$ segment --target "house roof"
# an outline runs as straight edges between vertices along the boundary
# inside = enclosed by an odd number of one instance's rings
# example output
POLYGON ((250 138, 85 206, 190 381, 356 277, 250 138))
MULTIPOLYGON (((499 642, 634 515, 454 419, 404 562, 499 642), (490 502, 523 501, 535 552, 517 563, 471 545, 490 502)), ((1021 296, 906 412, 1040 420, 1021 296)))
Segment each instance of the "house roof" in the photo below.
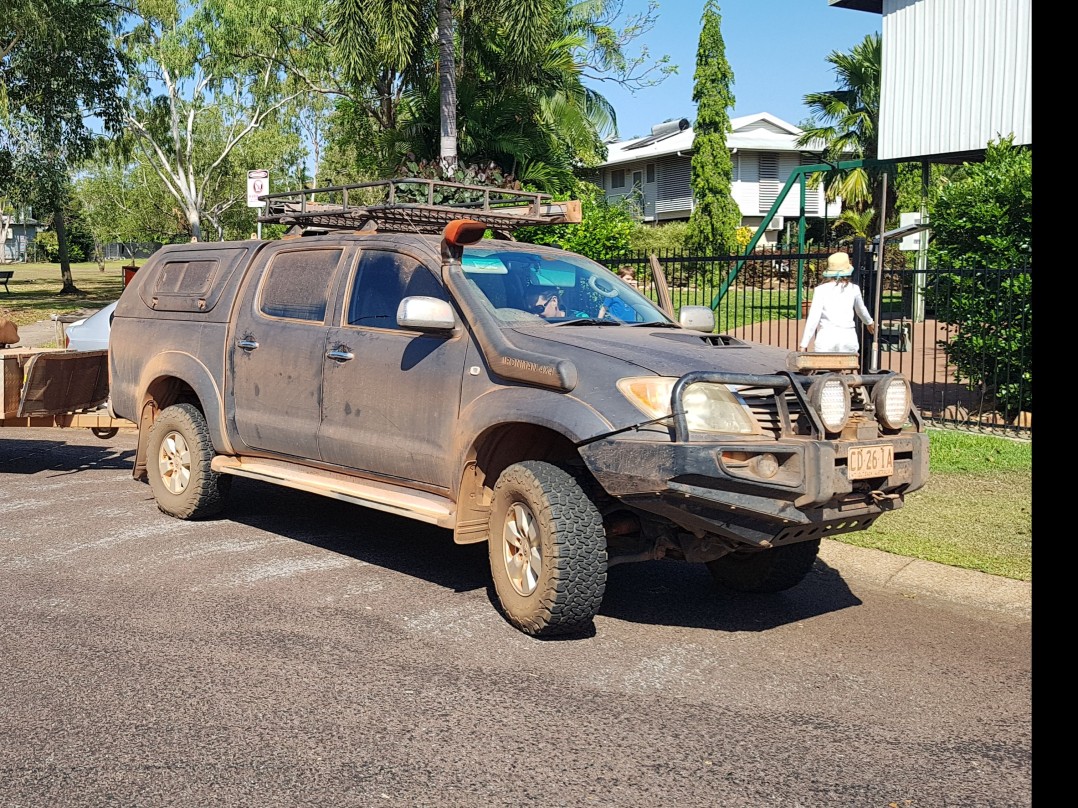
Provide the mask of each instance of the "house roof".
MULTIPOLYGON (((731 119, 731 131, 726 137, 727 146, 731 149, 801 152, 806 151, 823 151, 823 145, 799 147, 795 143, 802 133, 801 129, 767 112, 763 112, 731 119)), ((608 144, 608 158, 601 166, 610 166, 681 153, 691 153, 695 133, 686 118, 681 120, 667 121, 652 127, 652 133, 646 136, 608 144)))
POLYGON ((828 0, 830 6, 848 9, 882 14, 882 8, 883 4, 882 0, 828 0))
POLYGON ((33 218, 29 218, 21 219, 16 221, 12 215, 6 214, 0 214, 0 221, 11 227, 22 226, 41 226, 41 222, 33 218))

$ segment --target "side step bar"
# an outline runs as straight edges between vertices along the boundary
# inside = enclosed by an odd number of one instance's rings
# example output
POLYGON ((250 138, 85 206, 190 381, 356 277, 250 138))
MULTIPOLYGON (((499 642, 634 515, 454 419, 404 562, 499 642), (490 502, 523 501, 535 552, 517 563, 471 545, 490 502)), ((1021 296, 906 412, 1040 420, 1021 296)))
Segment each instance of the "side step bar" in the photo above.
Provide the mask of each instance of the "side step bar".
POLYGON ((447 528, 453 528, 455 520, 455 510, 450 500, 438 495, 399 487, 389 484, 357 479, 333 472, 322 472, 286 462, 263 459, 243 459, 219 455, 211 461, 211 469, 217 472, 260 480, 340 500, 447 528))

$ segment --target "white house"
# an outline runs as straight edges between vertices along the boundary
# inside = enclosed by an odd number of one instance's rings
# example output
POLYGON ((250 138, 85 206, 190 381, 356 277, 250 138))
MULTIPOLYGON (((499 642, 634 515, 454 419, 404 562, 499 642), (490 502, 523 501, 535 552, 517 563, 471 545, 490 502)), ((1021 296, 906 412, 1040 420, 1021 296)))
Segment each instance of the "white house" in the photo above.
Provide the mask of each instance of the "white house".
MULTIPOLYGON (((655 223, 688 218, 692 210, 691 162, 694 133, 689 121, 685 118, 656 124, 648 136, 608 144, 608 158, 600 167, 598 181, 610 201, 632 194, 643 222, 655 223)), ((796 142, 803 130, 767 112, 731 119, 732 132, 726 136, 733 164, 732 196, 740 206, 743 224, 756 230, 770 210, 791 173, 800 166, 821 163, 822 143, 817 150, 797 146, 796 142)), ((837 218, 842 211, 841 200, 826 202, 821 188, 806 190, 805 215, 812 218, 837 218)), ((774 242, 786 219, 800 217, 800 194, 792 190, 765 232, 765 241, 774 242)))
POLYGON ((44 226, 34 219, 24 215, 16 216, 5 214, 0 214, 0 263, 23 262, 27 260, 28 249, 33 242, 38 232, 45 230, 44 226))

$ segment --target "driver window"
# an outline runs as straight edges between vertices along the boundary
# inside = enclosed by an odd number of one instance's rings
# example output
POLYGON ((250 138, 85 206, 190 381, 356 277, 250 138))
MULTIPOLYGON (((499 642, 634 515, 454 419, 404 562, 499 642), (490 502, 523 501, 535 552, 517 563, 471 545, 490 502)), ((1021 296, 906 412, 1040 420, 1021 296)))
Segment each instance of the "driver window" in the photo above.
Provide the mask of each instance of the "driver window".
POLYGON ((447 299, 440 282, 428 268, 413 258, 400 254, 376 250, 363 250, 354 279, 347 312, 347 325, 394 329, 399 328, 396 319, 398 306, 404 297, 421 295, 447 299))

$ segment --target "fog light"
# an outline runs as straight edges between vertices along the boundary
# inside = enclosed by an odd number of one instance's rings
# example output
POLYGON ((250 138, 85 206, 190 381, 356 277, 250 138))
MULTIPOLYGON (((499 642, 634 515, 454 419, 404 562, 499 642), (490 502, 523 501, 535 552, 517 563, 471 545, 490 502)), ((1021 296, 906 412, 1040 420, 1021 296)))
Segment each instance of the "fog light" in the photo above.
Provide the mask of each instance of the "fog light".
POLYGON ((767 453, 756 456, 751 462, 752 469, 757 476, 764 478, 771 478, 775 476, 779 469, 779 464, 777 458, 772 454, 767 453))
POLYGON ((840 432, 846 424, 849 417, 851 406, 851 394, 845 379, 837 374, 826 374, 816 379, 809 388, 808 395, 810 403, 819 415, 827 432, 840 432))
POLYGON ((904 377, 897 374, 879 382, 874 386, 871 397, 879 421, 887 429, 896 430, 901 428, 907 421, 911 407, 911 395, 908 380, 904 377))

